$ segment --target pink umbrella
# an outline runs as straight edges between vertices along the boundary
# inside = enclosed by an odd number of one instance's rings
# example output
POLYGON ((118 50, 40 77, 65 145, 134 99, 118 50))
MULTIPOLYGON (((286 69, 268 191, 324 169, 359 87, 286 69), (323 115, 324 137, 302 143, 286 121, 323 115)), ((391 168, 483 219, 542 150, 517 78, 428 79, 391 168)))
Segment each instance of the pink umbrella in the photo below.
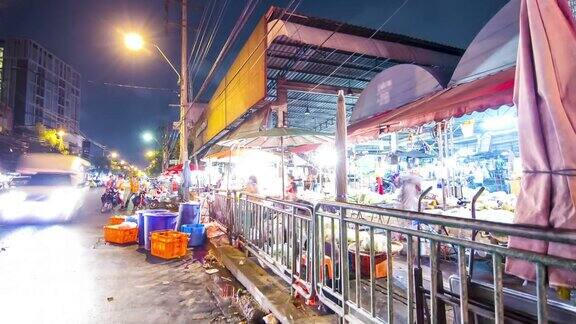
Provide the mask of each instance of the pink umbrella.
MULTIPOLYGON (((514 100, 518 108, 521 157, 524 170, 521 191, 517 203, 515 223, 533 225, 555 229, 576 230, 576 30, 566 0, 522 0, 520 15, 520 31, 514 100)), ((576 246, 512 237, 508 246, 555 256, 576 259, 576 246)), ((576 273, 565 269, 553 268, 549 270, 549 283, 554 286, 576 287, 576 273)), ((506 265, 507 272, 529 280, 535 280, 535 268, 533 264, 515 259, 508 259, 506 265)))

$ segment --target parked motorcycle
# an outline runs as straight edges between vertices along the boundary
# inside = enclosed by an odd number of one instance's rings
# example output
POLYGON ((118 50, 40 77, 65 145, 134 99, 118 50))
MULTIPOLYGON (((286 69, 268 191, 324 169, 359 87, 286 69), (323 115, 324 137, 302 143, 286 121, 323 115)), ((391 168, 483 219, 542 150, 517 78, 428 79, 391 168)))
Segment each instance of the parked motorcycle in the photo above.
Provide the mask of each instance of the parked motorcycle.
POLYGON ((122 201, 120 197, 120 192, 113 188, 108 188, 101 197, 102 206, 101 209, 101 213, 105 213, 110 211, 117 207, 117 206, 121 205, 122 201))

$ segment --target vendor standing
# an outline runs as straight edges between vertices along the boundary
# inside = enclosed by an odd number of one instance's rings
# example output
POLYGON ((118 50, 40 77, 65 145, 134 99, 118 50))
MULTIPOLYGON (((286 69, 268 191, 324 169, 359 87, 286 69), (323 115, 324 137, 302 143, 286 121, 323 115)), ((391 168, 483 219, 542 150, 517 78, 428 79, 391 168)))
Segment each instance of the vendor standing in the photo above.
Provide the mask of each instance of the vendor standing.
POLYGON ((251 175, 248 180, 245 190, 248 194, 254 194, 254 195, 259 193, 258 187, 257 180, 256 176, 252 175, 251 175))
POLYGON ((297 185, 295 179, 295 178, 292 174, 288 174, 288 184, 286 188, 285 189, 286 199, 290 201, 294 201, 297 200, 297 185))

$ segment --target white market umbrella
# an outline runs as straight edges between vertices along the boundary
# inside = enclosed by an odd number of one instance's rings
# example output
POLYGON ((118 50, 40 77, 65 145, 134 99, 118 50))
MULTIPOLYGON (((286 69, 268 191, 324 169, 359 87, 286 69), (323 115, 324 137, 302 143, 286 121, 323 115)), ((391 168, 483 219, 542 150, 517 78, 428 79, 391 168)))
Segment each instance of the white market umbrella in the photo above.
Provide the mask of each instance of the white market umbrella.
POLYGON ((285 147, 294 147, 311 144, 320 144, 334 141, 334 136, 327 133, 317 132, 296 128, 279 127, 266 130, 249 133, 236 138, 224 140, 217 144, 224 146, 250 148, 271 149, 276 148, 280 148, 281 152, 282 186, 282 196, 284 200, 284 151, 285 147))

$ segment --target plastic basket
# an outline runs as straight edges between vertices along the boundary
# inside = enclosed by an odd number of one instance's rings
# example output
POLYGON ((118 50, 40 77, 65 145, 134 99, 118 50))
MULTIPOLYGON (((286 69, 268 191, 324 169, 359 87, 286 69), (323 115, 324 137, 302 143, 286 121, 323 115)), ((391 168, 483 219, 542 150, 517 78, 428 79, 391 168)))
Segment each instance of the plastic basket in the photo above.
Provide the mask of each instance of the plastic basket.
POLYGON ((186 234, 175 231, 155 231, 150 234, 151 238, 151 254, 154 256, 165 259, 169 259, 178 258, 186 255, 187 251, 188 237, 186 234))
POLYGON ((109 218, 108 225, 118 225, 124 222, 125 221, 125 217, 123 216, 112 216, 109 218))
POLYGON ((107 225, 103 227, 104 237, 105 241, 107 242, 119 244, 133 243, 137 242, 138 232, 138 228, 119 228, 119 225, 107 225))

